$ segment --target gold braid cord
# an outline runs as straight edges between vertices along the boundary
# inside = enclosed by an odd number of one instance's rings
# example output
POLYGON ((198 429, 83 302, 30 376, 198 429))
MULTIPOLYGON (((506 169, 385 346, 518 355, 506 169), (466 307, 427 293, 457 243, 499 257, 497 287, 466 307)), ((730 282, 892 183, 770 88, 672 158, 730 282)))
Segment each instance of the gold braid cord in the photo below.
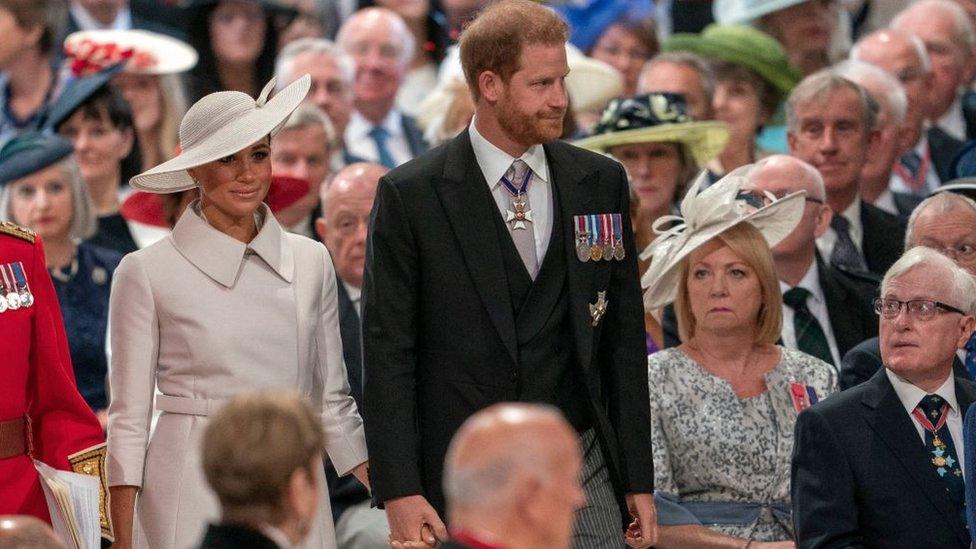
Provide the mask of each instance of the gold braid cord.
POLYGON ((114 542, 114 532, 110 512, 110 496, 107 483, 106 464, 107 448, 106 443, 102 443, 68 456, 68 461, 73 471, 77 473, 99 477, 100 481, 99 491, 100 495, 99 500, 100 522, 102 536, 114 542))

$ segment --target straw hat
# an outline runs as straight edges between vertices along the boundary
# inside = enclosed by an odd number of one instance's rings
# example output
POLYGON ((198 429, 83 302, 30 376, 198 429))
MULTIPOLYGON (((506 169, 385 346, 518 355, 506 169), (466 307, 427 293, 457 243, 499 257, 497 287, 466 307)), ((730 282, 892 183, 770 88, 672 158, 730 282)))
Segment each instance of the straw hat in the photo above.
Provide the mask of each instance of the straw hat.
POLYGON ((745 67, 752 70, 778 90, 783 96, 788 95, 795 85, 801 80, 801 76, 791 66, 785 51, 778 41, 764 32, 749 26, 736 24, 713 24, 706 27, 700 34, 680 33, 674 35, 662 44, 662 51, 688 51, 710 59, 716 59, 745 67))
POLYGON ((724 123, 716 121, 693 121, 686 113, 683 95, 668 93, 651 93, 628 98, 613 99, 606 108, 600 121, 591 136, 578 140, 574 144, 580 147, 598 152, 606 152, 613 146, 654 142, 677 142, 684 145, 699 167, 703 166, 722 151, 728 139, 728 132, 724 123))
POLYGON ((130 73, 157 75, 183 73, 197 64, 198 55, 195 49, 183 41, 161 34, 143 30, 92 30, 74 32, 65 39, 64 47, 67 62, 75 76, 81 76, 95 72, 115 63, 126 61, 125 71, 130 73))
POLYGON ((701 191, 708 179, 707 172, 703 173, 689 189, 680 206, 680 216, 667 215, 654 222, 653 229, 659 236, 640 254, 641 260, 650 258, 651 264, 640 281, 646 290, 644 294, 645 310, 654 311, 674 301, 679 283, 679 267, 683 259, 699 247, 732 227, 744 222, 752 223, 762 234, 771 248, 790 234, 801 218, 805 202, 805 191, 796 192, 777 200, 770 195, 768 205, 755 209, 736 196, 748 181, 748 175, 755 166, 746 165, 731 172, 715 183, 701 191))
POLYGON ((304 99, 310 87, 310 77, 306 74, 267 100, 275 84, 274 78, 265 86, 256 101, 245 93, 234 91, 216 92, 203 97, 187 110, 180 127, 180 142, 182 150, 178 156, 132 178, 129 183, 134 188, 150 192, 162 193, 175 192, 194 188, 196 184, 186 170, 234 154, 270 134, 274 135, 304 99))
POLYGON ((810 0, 715 0, 713 4, 713 14, 717 23, 748 23, 769 14, 810 0))

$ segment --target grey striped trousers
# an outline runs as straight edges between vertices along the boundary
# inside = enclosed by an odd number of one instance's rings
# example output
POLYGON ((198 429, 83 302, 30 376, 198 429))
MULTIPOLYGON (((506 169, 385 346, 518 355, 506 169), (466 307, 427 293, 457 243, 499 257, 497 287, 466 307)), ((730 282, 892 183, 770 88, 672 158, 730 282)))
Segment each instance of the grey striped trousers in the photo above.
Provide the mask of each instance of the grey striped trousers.
POLYGON ((603 454, 596 436, 595 429, 587 429, 581 436, 580 441, 584 456, 584 461, 581 480, 586 497, 586 505, 577 511, 575 517, 572 542, 573 549, 620 549, 624 547, 624 534, 621 524, 620 509, 615 496, 603 454))

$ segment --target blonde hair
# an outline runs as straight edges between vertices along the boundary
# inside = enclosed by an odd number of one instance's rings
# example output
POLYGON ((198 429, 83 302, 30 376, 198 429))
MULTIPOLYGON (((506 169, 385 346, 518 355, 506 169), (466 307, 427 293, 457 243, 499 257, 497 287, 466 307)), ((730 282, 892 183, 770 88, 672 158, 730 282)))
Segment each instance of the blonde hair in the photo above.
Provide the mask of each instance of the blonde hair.
MULTIPOLYGON (((774 344, 781 337, 782 325, 782 297, 772 255, 769 246, 761 232, 747 221, 733 226, 715 237, 735 254, 756 273, 760 286, 760 309, 757 317, 754 344, 774 344)), ((694 337, 697 323, 691 308, 688 286, 688 280, 690 265, 690 253, 681 263, 679 270, 679 284, 675 306, 680 340, 685 342, 694 337)))
POLYGON ((320 468, 324 450, 325 436, 320 421, 307 403, 294 393, 265 392, 235 397, 212 417, 204 434, 202 448, 202 464, 207 481, 221 503, 224 521, 248 524, 278 524, 283 520, 282 498, 294 471, 303 470, 313 479, 318 475, 311 465, 314 458, 320 468))

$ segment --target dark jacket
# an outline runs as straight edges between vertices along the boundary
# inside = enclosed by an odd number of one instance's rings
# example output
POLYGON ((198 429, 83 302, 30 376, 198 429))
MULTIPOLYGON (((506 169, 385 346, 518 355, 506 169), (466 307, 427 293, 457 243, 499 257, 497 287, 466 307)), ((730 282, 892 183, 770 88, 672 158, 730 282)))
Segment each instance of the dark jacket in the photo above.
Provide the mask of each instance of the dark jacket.
POLYGON ((243 526, 226 524, 210 524, 199 549, 279 549, 278 545, 258 531, 243 526))
MULTIPOLYGON (((872 337, 857 345, 843 356, 839 379, 840 389, 844 390, 860 384, 871 378, 882 366, 879 337, 872 337)), ((954 375, 958 378, 971 379, 963 364, 957 357, 953 362, 954 375)))

